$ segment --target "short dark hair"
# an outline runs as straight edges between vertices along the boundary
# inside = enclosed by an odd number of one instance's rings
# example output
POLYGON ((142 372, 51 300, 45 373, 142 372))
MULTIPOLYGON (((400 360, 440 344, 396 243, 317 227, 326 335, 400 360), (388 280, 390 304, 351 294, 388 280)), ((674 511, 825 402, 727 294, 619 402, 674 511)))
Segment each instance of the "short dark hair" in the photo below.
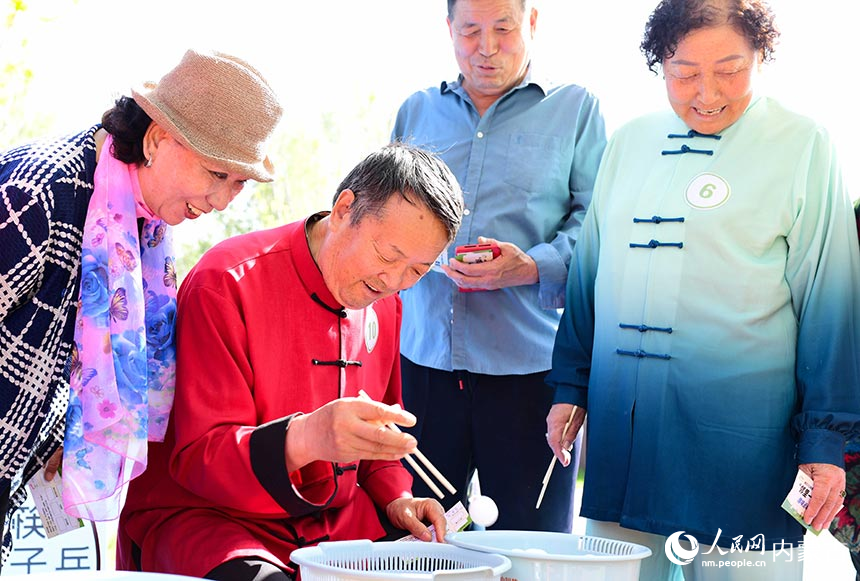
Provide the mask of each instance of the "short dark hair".
POLYGON ((756 51, 760 51, 764 62, 772 60, 775 47, 779 34, 774 22, 774 14, 768 5, 763 0, 729 0, 722 2, 711 0, 662 0, 651 15, 648 21, 640 48, 646 59, 649 69, 653 72, 657 72, 656 65, 665 59, 673 57, 680 41, 689 33, 696 30, 729 23, 747 38, 756 51))
MULTIPOLYGON (((457 0, 447 0, 447 14, 449 19, 453 21, 453 16, 454 8, 456 4, 457 0)), ((526 8, 527 0, 520 0, 520 5, 524 13, 526 8)))
POLYGON ((113 142, 111 152, 115 158, 127 164, 139 164, 145 162, 146 158, 143 149, 143 138, 152 120, 146 112, 130 97, 123 96, 115 101, 115 105, 104 113, 102 117, 102 125, 107 132, 113 136, 113 142))
POLYGON ((460 226, 464 207, 462 192, 456 179, 446 164, 434 154, 414 146, 399 142, 393 142, 369 155, 354 168, 340 184, 334 198, 335 203, 342 191, 350 189, 356 197, 351 205, 351 224, 356 225, 367 215, 381 217, 386 203, 393 195, 399 195, 412 205, 423 204, 438 218, 447 231, 449 241, 453 240, 460 226))

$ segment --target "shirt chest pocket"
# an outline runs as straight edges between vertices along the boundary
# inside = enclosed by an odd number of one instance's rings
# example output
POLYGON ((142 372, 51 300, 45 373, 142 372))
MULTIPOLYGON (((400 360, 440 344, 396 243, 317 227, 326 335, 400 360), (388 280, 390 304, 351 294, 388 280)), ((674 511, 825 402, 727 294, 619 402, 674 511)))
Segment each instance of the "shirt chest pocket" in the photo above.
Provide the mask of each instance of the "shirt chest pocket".
POLYGON ((539 193, 548 191, 558 188, 561 184, 554 183, 562 176, 567 177, 567 172, 559 172, 559 166, 562 162, 563 144, 563 139, 559 136, 528 133, 516 133, 511 135, 508 144, 505 163, 505 182, 529 193, 539 193))

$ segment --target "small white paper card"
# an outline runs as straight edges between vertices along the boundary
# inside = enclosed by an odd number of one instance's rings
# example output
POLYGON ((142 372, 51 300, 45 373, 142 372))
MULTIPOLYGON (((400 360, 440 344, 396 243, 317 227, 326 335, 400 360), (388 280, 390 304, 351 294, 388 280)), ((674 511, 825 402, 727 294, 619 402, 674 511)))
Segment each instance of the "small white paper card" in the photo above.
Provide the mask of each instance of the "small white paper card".
POLYGON ((80 528, 84 526, 83 520, 69 515, 65 512, 62 497, 62 479, 59 473, 55 474, 54 478, 49 482, 44 479, 44 470, 39 470, 27 485, 41 519, 43 528, 48 538, 52 538, 61 534, 80 528))
POLYGON ((803 518, 812 495, 813 481, 811 477, 799 469, 793 485, 781 506, 785 510, 803 526, 814 534, 819 535, 821 531, 812 527, 812 525, 805 522, 803 518))
MULTIPOLYGON (((467 510, 461 502, 459 502, 445 513, 447 528, 446 534, 461 531, 467 527, 472 522, 467 510)), ((421 542, 421 540, 411 534, 396 540, 399 542, 421 542)), ((428 528, 433 536, 433 542, 436 542, 435 527, 431 524, 428 528)))
POLYGON ((440 267, 441 265, 448 266, 449 262, 448 251, 448 247, 446 247, 437 258, 431 266, 431 270, 441 273, 445 273, 440 267))

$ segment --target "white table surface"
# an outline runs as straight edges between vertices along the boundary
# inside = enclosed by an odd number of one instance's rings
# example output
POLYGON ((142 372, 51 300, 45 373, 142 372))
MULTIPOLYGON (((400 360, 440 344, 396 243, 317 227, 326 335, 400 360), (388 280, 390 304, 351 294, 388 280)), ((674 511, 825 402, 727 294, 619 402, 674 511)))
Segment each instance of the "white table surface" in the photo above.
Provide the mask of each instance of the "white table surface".
POLYGON ((158 573, 118 571, 98 571, 89 570, 85 571, 56 571, 37 573, 26 575, 17 575, 9 577, 10 581, 16 579, 23 581, 190 581, 198 578, 158 573))

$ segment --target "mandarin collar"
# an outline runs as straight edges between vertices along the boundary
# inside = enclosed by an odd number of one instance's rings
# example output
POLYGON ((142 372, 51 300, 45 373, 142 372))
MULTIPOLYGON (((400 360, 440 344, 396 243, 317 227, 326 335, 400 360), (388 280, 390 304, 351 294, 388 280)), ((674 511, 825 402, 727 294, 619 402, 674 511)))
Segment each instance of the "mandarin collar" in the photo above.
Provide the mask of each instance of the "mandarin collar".
POLYGON ((293 258, 304 288, 309 296, 315 294, 324 303, 333 310, 343 309, 326 285, 321 272, 311 253, 306 229, 312 224, 327 216, 331 212, 325 211, 313 214, 300 223, 292 234, 291 246, 293 250, 293 258))

